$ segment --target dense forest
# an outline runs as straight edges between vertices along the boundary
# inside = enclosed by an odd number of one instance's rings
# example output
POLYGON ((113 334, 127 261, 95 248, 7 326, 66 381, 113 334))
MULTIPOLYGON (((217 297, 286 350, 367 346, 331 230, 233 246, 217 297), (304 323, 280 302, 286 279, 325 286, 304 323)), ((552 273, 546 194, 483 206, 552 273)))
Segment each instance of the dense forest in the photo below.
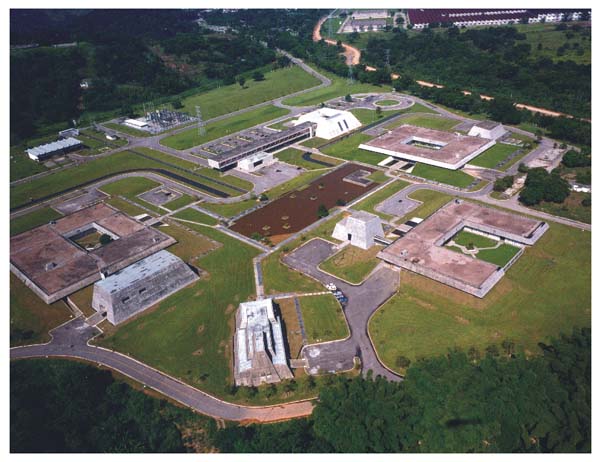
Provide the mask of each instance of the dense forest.
POLYGON ((514 101, 542 106, 581 117, 591 117, 591 65, 576 64, 570 61, 554 62, 548 58, 532 59, 531 54, 531 45, 525 42, 525 36, 512 27, 496 27, 494 28, 472 29, 462 32, 456 27, 434 32, 429 28, 417 34, 397 29, 390 40, 372 38, 369 42, 363 56, 365 64, 384 68, 386 48, 390 50, 390 64, 393 71, 401 74, 408 73, 418 78, 488 94, 510 98, 514 101))
POLYGON ((32 136, 46 126, 69 123, 71 119, 78 119, 82 113, 95 113, 115 110, 124 115, 131 113, 133 105, 163 97, 169 97, 190 89, 209 89, 221 83, 233 82, 238 74, 260 68, 275 61, 275 52, 265 47, 255 38, 245 34, 216 34, 195 24, 199 13, 185 10, 13 10, 11 17, 11 46, 38 44, 37 48, 26 49, 16 48, 11 51, 11 145, 32 136), (82 90, 78 84, 84 79, 92 81, 89 90, 82 90), (77 46, 61 48, 48 45, 75 42, 77 46))
POLYGON ((378 377, 332 377, 329 386, 322 391, 311 417, 276 424, 243 426, 231 423, 218 430, 214 421, 142 394, 113 379, 108 372, 73 362, 38 360, 11 363, 11 448, 13 452, 178 451, 191 450, 204 451, 216 449, 222 452, 408 452, 413 453, 466 452, 591 452, 591 329, 581 329, 547 344, 539 343, 540 354, 529 358, 515 351, 515 344, 508 340, 485 350, 451 351, 447 355, 417 361, 409 366, 404 382, 392 383, 378 377))

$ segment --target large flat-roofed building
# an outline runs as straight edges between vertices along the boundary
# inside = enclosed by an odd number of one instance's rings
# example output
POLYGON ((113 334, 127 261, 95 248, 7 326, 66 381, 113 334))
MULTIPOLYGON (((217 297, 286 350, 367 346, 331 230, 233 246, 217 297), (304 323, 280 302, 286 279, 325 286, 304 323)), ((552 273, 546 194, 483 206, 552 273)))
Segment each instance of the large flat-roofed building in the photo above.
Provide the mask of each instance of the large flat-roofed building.
POLYGON ((392 244, 378 253, 378 257, 391 264, 427 277, 481 298, 501 279, 505 272, 521 254, 525 245, 533 245, 548 229, 548 225, 544 222, 457 199, 450 202, 421 222, 392 244), (443 247, 462 230, 491 237, 522 248, 504 267, 443 247))
POLYGON ((234 378, 237 386, 256 386, 266 383, 272 383, 294 378, 288 366, 281 321, 275 313, 272 299, 264 299, 256 301, 241 303, 236 314, 236 330, 234 338, 234 378))
POLYGON ((243 159, 262 152, 271 152, 302 140, 310 138, 314 136, 315 124, 306 122, 282 131, 272 133, 271 135, 214 156, 207 159, 209 166, 218 170, 226 170, 235 167, 243 159))
POLYGON ((176 242, 173 238, 151 227, 147 227, 104 203, 100 203, 80 210, 57 220, 12 237, 10 241, 10 270, 47 303, 51 303, 95 282, 105 275, 109 275, 176 242))
POLYGON ((75 150, 80 149, 83 145, 81 141, 72 137, 68 137, 54 142, 27 149, 26 152, 30 159, 38 162, 57 154, 63 154, 75 150))
POLYGON ((106 312, 108 321, 116 325, 143 311, 198 279, 197 275, 178 257, 165 250, 162 250, 138 261, 94 284, 92 306, 97 312, 106 312))
POLYGON ((361 126, 360 121, 351 112, 328 108, 320 108, 320 109, 310 112, 299 117, 295 123, 298 125, 309 122, 316 124, 315 136, 321 138, 329 140, 347 133, 361 126))
POLYGON ((404 124, 366 143, 360 144, 358 148, 405 160, 422 163, 453 170, 457 170, 495 144, 495 141, 486 139, 404 124))

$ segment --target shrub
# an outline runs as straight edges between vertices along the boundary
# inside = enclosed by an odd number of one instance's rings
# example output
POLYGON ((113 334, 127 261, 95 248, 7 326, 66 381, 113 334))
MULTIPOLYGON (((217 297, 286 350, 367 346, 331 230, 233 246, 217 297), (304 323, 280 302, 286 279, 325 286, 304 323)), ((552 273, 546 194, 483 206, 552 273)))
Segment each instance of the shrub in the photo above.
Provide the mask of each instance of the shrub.
POLYGON ((329 215, 329 212, 324 204, 321 204, 318 209, 318 215, 320 219, 329 215))
POLYGON ((99 241, 101 245, 105 245, 113 241, 113 239, 110 235, 106 234, 102 234, 99 239, 99 241))
POLYGON ((397 357, 395 361, 396 366, 400 368, 408 368, 411 363, 410 359, 409 359, 404 356, 401 355, 397 357))

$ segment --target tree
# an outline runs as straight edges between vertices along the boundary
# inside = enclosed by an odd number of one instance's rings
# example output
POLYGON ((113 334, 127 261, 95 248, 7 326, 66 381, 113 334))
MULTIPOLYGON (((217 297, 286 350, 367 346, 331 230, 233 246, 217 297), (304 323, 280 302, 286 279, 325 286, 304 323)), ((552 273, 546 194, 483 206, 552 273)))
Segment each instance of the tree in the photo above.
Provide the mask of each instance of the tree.
POLYGON ((264 75, 263 73, 259 71, 255 71, 252 75, 253 80, 257 81, 261 81, 265 80, 264 75))
POLYGON ((241 76, 239 76, 237 80, 239 84, 242 88, 244 88, 246 81, 245 77, 241 76))
POLYGON ((180 109, 184 107, 182 103, 181 99, 178 98, 172 101, 172 105, 174 109, 180 109))
POLYGON ((562 164, 569 168, 580 167, 586 167, 591 165, 591 157, 583 152, 578 152, 574 150, 568 150, 564 155, 562 159, 562 164))
POLYGON ((493 189, 498 192, 502 192, 511 187, 514 181, 514 176, 505 176, 505 177, 497 179, 494 183, 493 189))
POLYGON ((99 242, 101 245, 105 245, 113 241, 113 239, 110 235, 106 234, 102 234, 99 239, 99 242))
POLYGON ((321 204, 318 209, 317 214, 320 219, 329 215, 329 212, 327 208, 324 204, 321 204))
POLYGON ((353 100, 352 101, 352 96, 349 94, 348 93, 345 97, 345 101, 348 102, 352 102, 353 100))
POLYGON ((375 111, 378 118, 382 117, 382 110, 380 106, 377 106, 375 111))

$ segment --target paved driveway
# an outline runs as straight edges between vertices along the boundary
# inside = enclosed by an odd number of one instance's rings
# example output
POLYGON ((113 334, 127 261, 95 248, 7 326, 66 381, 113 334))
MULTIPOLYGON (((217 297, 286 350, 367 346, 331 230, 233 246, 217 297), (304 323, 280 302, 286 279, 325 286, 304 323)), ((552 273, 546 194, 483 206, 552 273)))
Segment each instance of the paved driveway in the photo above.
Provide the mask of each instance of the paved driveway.
POLYGON ((368 320, 374 311, 390 297, 394 294, 399 285, 399 272, 382 265, 364 282, 358 286, 348 284, 317 269, 318 264, 337 251, 334 245, 321 239, 313 239, 284 258, 284 262, 293 268, 311 276, 324 284, 332 282, 347 296, 348 302, 344 311, 350 330, 350 338, 343 340, 306 346, 303 350, 309 373, 314 374, 321 372, 337 372, 347 370, 353 367, 355 355, 360 358, 364 374, 369 370, 373 370, 374 374, 384 376, 391 380, 400 380, 400 377, 388 370, 379 362, 367 333, 368 320))

